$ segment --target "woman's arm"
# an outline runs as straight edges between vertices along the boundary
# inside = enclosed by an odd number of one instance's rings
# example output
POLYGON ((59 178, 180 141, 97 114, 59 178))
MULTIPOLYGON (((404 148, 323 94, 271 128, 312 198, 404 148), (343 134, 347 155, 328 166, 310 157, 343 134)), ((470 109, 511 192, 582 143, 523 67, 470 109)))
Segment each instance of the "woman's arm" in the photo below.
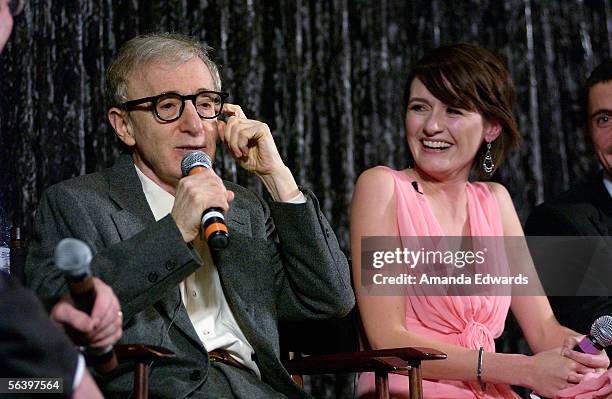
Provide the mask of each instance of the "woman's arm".
MULTIPOLYGON (((399 237, 399 229, 396 220, 394 182, 392 176, 383 169, 369 169, 358 180, 352 202, 351 217, 351 227, 352 269, 356 294, 365 332, 372 349, 415 346, 430 347, 444 352, 448 355, 447 360, 423 363, 423 374, 425 378, 436 379, 442 378, 469 381, 476 381, 476 374, 478 351, 447 343, 416 334, 406 329, 405 318, 406 296, 375 296, 366 294, 361 285, 361 238, 367 236, 388 236, 399 237)), ((483 377, 486 382, 511 384, 535 388, 540 387, 545 380, 549 386, 559 389, 565 378, 572 371, 567 368, 561 371, 566 374, 562 377, 555 377, 555 383, 551 382, 552 377, 544 377, 534 371, 555 368, 556 363, 568 364, 570 360, 562 358, 557 352, 553 360, 514 354, 486 353, 484 357, 483 377), (542 364, 545 360, 550 364, 542 364)))
MULTIPOLYGON (((580 335, 571 329, 561 326, 556 319, 546 296, 519 296, 512 296, 511 309, 517 320, 532 351, 536 353, 553 348, 562 346, 566 338, 580 335)), ((525 237, 522 228, 511 198, 505 187, 497 183, 487 183, 496 197, 500 209, 505 237, 525 237)), ((530 275, 537 276, 530 256, 525 256, 523 261, 531 263, 523 266, 532 271, 530 275)))
MULTIPOLYGON (((552 355, 549 361, 553 361, 559 357, 567 358, 571 362, 567 365, 571 371, 566 375, 563 369, 554 370, 551 363, 549 371, 561 377, 565 374, 567 382, 578 383, 587 373, 599 373, 607 369, 609 362, 606 353, 602 351, 597 355, 584 354, 571 350, 582 336, 576 332, 559 324, 550 306, 548 299, 545 295, 537 296, 527 296, 517 295, 512 297, 511 308, 532 351, 537 354, 534 359, 540 358, 544 360, 552 355)), ((525 237, 511 199, 507 191, 503 186, 496 183, 488 183, 495 194, 501 212, 505 237, 525 237)), ((528 273, 537 279, 537 274, 527 249, 525 255, 519 259, 529 263, 521 266, 528 268, 528 273)))

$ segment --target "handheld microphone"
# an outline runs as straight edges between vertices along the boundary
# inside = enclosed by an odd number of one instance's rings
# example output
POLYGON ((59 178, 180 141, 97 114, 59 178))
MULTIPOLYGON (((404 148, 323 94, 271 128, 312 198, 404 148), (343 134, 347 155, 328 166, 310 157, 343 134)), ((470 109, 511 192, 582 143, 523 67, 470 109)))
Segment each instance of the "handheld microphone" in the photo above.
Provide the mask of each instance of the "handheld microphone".
MULTIPOLYGON (((96 296, 90 265, 92 258, 92 253, 87 244, 80 240, 72 238, 65 238, 59 242, 55 249, 54 260, 57 268, 64 272, 64 276, 69 287, 70 293, 76 308, 90 315, 95 302, 96 296)), ((93 366, 98 372, 106 374, 114 369, 118 364, 116 356, 112 346, 102 348, 87 348, 85 352, 87 363, 93 366)))
POLYGON ((599 352, 612 344, 612 316, 606 315, 600 317, 593 322, 589 334, 584 337, 574 348, 575 351, 591 354, 598 354, 599 352))
MULTIPOLYGON (((219 250, 227 247, 229 240, 229 234, 222 209, 217 207, 211 207, 204 211, 202 217, 202 226, 201 228, 210 248, 215 250, 219 250)), ((205 153, 201 151, 195 151, 185 154, 181 162, 181 169, 184 177, 190 175, 202 172, 203 170, 212 168, 212 162, 209 156, 205 153)))

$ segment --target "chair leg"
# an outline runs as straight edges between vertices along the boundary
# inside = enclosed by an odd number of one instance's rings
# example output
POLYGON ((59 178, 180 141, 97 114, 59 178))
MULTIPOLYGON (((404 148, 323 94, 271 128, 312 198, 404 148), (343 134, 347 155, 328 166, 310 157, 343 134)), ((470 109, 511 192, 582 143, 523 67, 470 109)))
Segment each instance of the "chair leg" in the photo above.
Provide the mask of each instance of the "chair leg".
POLYGON ((409 371, 409 381, 410 399, 420 399, 423 397, 422 380, 420 364, 412 365, 409 371))
POLYGON ((135 365, 134 386, 134 395, 135 399, 148 399, 148 384, 149 366, 144 363, 138 363, 135 365))
POLYGON ((375 371, 375 381, 376 399, 389 399, 389 393, 388 376, 387 372, 383 372, 375 371))

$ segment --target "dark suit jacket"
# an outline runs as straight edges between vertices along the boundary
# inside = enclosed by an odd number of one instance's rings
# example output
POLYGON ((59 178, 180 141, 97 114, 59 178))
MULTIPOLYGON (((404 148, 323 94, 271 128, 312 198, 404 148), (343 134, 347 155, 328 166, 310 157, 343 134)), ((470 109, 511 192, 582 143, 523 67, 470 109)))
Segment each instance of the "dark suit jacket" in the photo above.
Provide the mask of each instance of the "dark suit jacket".
POLYGON ((0 378, 63 378, 64 396, 69 396, 72 391, 73 380, 77 365, 78 353, 73 344, 51 320, 36 296, 5 273, 0 272, 0 378))
MULTIPOLYGON (((546 202, 536 207, 526 222, 526 234, 533 236, 610 236, 612 231, 612 199, 603 184, 601 173, 592 176, 581 184, 564 193, 555 200, 546 202)), ((600 316, 612 313, 612 296, 591 296, 585 297, 565 296, 549 298, 554 311, 559 321, 564 325, 584 334, 588 333, 594 320, 600 316)), ((588 258, 576 259, 584 265, 588 258)), ((608 287, 612 286, 611 282, 603 282, 608 287)))
MULTIPOLYGON (((153 397, 182 398, 198 388, 206 379, 209 368, 209 358, 192 325, 181 300, 178 284, 202 265, 202 259, 190 245, 184 243, 177 227, 170 215, 156 222, 145 197, 131 159, 125 156, 113 167, 101 172, 74 178, 51 187, 42 198, 35 218, 35 230, 25 270, 27 284, 45 297, 65 290, 63 278, 52 264, 52 252, 59 240, 65 237, 75 237, 88 243, 94 251, 93 273, 112 286, 120 300, 124 316, 124 333, 121 342, 132 343, 137 342, 165 346, 177 354, 176 358, 153 365, 150 391, 153 397)), ((291 398, 309 397, 289 377, 279 361, 278 321, 343 316, 354 306, 354 297, 350 284, 348 264, 329 225, 319 209, 316 197, 307 191, 305 204, 266 203, 253 193, 227 181, 226 184, 236 195, 226 218, 231 237, 229 246, 214 257, 228 303, 239 325, 255 352, 254 358, 266 383, 291 398)), ((99 380, 106 394, 124 393, 131 388, 132 380, 127 368, 122 368, 109 378, 99 380)))

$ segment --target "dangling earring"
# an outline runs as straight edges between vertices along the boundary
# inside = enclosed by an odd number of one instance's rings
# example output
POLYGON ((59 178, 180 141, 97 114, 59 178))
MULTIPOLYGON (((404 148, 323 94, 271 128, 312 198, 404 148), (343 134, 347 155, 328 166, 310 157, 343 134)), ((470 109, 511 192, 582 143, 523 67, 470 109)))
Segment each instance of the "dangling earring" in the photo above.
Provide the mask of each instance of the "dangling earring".
POLYGON ((491 143, 487 141, 487 148, 484 159, 482 164, 482 168, 485 173, 490 177, 493 173, 495 166, 495 165, 492 158, 491 151, 491 143))

